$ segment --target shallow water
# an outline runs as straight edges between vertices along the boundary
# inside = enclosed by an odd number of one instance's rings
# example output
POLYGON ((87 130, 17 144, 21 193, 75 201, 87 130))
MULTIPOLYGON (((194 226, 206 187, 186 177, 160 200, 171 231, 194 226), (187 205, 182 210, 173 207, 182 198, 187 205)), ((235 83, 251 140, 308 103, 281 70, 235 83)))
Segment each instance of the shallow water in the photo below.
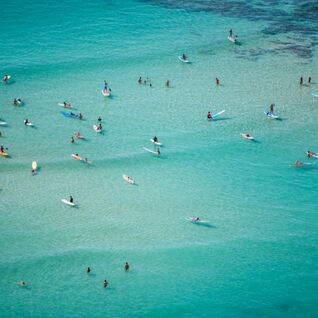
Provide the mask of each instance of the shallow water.
MULTIPOLYGON (((315 36, 309 32, 299 42, 299 32, 265 34, 264 30, 272 27, 271 10, 285 10, 292 17, 306 1, 297 5, 287 1, 279 5, 274 1, 253 19, 239 12, 232 18, 227 11, 192 8, 193 2, 159 2, 131 1, 111 2, 80 0, 47 4, 17 1, 1 4, 1 74, 12 74, 12 81, 0 85, 1 119, 7 121, 8 127, 0 127, 2 144, 7 147, 10 158, 0 158, 1 184, 0 233, 0 285, 2 317, 54 317, 58 316, 131 317, 311 317, 317 316, 317 200, 318 162, 305 156, 307 150, 318 152, 316 124, 318 113, 318 100, 311 96, 312 91, 318 93, 317 54, 314 44, 302 54, 295 53, 294 43, 307 47, 315 36), (82 121, 65 117, 59 113, 63 108, 57 105, 65 100, 77 106, 71 111, 85 115, 82 121), (155 149, 149 140, 156 135, 163 144, 160 158, 144 151, 143 147, 155 149), (282 120, 272 120, 263 114, 271 103, 275 103, 275 112, 282 120), (209 221, 209 225, 197 225, 184 220, 189 216, 196 216, 209 221), (112 98, 104 98, 101 93, 104 78, 112 89, 112 98), (206 112, 216 113, 224 109, 225 113, 212 122, 205 121, 206 112), (234 45, 226 39, 231 27, 242 45, 234 45), (303 162, 315 162, 312 167, 289 168, 296 159, 303 162), (299 75, 313 77, 311 85, 298 86, 299 75), (74 196, 77 208, 66 206, 60 200, 74 196), (103 134, 97 134, 92 128, 102 116, 103 134), (78 131, 87 138, 70 143, 73 131, 78 131), (89 164, 71 159, 72 152, 88 158, 89 164), (176 57, 185 52, 192 64, 181 64, 176 57), (150 78, 152 86, 136 84, 139 76, 150 78), (30 175, 32 160, 38 161, 39 169, 35 177, 30 175), (127 174, 136 181, 136 186, 125 182, 121 174, 127 174), (23 106, 12 106, 13 97, 22 97, 23 106), (256 137, 254 142, 241 138, 242 131, 256 137), (21 280, 27 281, 27 289, 14 285, 21 280), (22 125, 25 118, 35 124, 34 128, 22 125), (130 273, 125 273, 123 267, 127 260, 131 266, 130 273), (111 283, 105 290, 101 284, 105 278, 111 283), (88 265, 92 268, 91 275, 84 273, 88 265), (215 86, 215 77, 220 78, 220 86, 215 86), (171 84, 168 89, 164 85, 168 78, 171 84)), ((306 25, 315 29, 317 21, 307 18, 306 25)), ((249 3, 254 9, 265 3, 249 3)))

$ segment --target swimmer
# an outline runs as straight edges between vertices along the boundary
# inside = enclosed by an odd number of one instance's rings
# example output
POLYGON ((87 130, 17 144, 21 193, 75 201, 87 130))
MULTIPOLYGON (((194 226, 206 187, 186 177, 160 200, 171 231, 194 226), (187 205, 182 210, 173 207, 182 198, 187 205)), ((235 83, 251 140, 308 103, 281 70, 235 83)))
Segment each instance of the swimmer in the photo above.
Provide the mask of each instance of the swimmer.
POLYGON ((308 80, 308 84, 312 83, 311 82, 311 77, 309 75, 308 80))
POLYGON ((166 80, 166 82, 165 86, 168 87, 169 87, 169 80, 166 80))
POLYGON ((303 77, 301 76, 299 80, 301 86, 303 83, 303 77))
POLYGON ((124 267, 126 272, 127 271, 128 271, 130 267, 128 263, 129 262, 126 262, 124 267))
POLYGON ((88 159, 86 158, 82 161, 87 162, 88 162, 88 159))
POLYGON ((138 83, 141 84, 142 80, 141 76, 140 78, 139 76, 138 83))
POLYGON ((15 284, 23 286, 26 286, 26 283, 23 281, 19 281, 21 282, 16 282, 15 284))
POLYGON ((104 280, 104 282, 102 284, 104 285, 105 289, 109 283, 109 282, 106 281, 108 280, 104 280))
POLYGON ((31 174, 34 175, 35 174, 35 170, 33 169, 32 168, 31 174))
POLYGON ((91 270, 89 266, 86 271, 88 273, 90 273, 91 270))
POLYGON ((100 118, 99 116, 98 121, 101 122, 102 120, 101 116, 100 118))
POLYGON ((149 86, 152 87, 152 84, 150 82, 149 86))
MULTIPOLYGON (((73 198, 70 194, 70 197, 69 202, 73 203, 73 198)), ((77 154, 77 156, 78 156, 78 155, 77 154)))
POLYGON ((216 85, 220 84, 219 83, 219 79, 217 77, 216 79, 216 85))
POLYGON ((74 143, 74 139, 75 138, 71 137, 71 143, 74 143))
POLYGON ((0 137, 2 137, 2 133, 0 131, 0 137))

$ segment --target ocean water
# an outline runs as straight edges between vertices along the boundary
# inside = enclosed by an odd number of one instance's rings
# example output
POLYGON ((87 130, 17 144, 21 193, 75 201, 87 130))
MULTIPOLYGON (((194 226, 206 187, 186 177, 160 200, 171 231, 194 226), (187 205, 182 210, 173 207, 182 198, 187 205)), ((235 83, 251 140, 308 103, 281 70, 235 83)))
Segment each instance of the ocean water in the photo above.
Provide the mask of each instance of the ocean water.
POLYGON ((182 1, 178 0, 146 1, 90 1, 74 0, 44 3, 16 0, 1 3, 0 75, 10 74, 13 79, 0 85, 0 119, 9 125, 0 128, 2 145, 8 149, 9 158, 0 157, 1 184, 0 189, 0 317, 318 317, 317 193, 318 160, 306 158, 306 150, 318 152, 318 99, 311 95, 318 92, 318 33, 317 4, 312 1, 182 1), (82 121, 65 117, 59 113, 63 101, 75 104, 73 112, 85 115, 82 121), (150 140, 155 134, 163 144, 160 158, 145 151, 143 147, 156 150, 150 140), (281 120, 271 120, 263 113, 272 102, 281 120), (225 113, 212 123, 205 120, 206 112, 216 113, 224 109, 225 113), (184 218, 197 216, 210 222, 206 225, 191 224, 184 218), (105 98, 101 93, 105 78, 112 90, 112 98, 105 98), (238 35, 239 45, 226 41, 230 27, 238 35), (294 168, 289 166, 296 160, 315 163, 309 167, 294 168), (92 128, 101 115, 104 132, 98 135, 92 128), (63 204, 60 199, 74 196, 76 209, 63 204), (88 165, 71 159, 73 152, 89 159, 88 165), (70 143, 73 131, 78 131, 87 138, 70 143), (30 174, 32 160, 37 160, 39 168, 36 176, 30 174), (191 64, 183 64, 176 58, 184 52, 189 58, 191 64), (149 77, 152 86, 137 83, 138 76, 149 77), (130 175, 136 182, 135 186, 124 181, 122 174, 130 175), (12 99, 20 96, 24 102, 21 106, 13 106, 12 99), (240 133, 248 133, 255 137, 254 142, 241 138, 240 133), (25 118, 35 124, 33 128, 22 125, 25 118), (101 285, 105 278, 111 283, 106 289, 101 285), (26 288, 16 285, 21 279, 27 283, 26 288), (123 270, 126 261, 131 265, 129 272, 123 270), (305 84, 300 86, 298 80, 302 74, 305 84), (312 84, 307 84, 307 76, 312 76, 312 84), (85 271, 89 265, 92 271, 88 276, 85 271), (220 78, 220 85, 215 85, 215 77, 220 78), (164 87, 169 78, 170 88, 164 87))

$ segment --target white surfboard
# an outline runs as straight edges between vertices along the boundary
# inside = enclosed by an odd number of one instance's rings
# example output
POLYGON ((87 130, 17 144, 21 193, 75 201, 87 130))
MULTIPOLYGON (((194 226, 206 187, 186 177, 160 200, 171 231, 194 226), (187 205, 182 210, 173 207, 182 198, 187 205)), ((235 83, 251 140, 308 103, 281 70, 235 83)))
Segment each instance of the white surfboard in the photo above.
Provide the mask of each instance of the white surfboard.
POLYGON ((312 96, 316 97, 317 98, 318 98, 318 94, 312 93, 312 96))
POLYGON ((25 125, 30 126, 34 126, 34 124, 29 122, 26 123, 24 120, 25 125))
POLYGON ((100 129, 95 125, 93 125, 94 130, 99 133, 103 132, 102 131, 102 129, 100 129))
POLYGON ((75 204, 74 203, 69 201, 70 200, 62 199, 61 201, 66 204, 71 206, 75 206, 75 204))
POLYGON ((188 221, 189 221, 193 223, 209 223, 209 221, 199 219, 199 220, 194 219, 196 218, 189 217, 184 218, 188 221))
POLYGON ((228 36, 228 40, 234 43, 237 43, 237 40, 232 37, 228 36))
POLYGON ((61 106, 61 107, 68 107, 71 108, 71 107, 74 107, 72 105, 69 104, 68 105, 65 105, 63 103, 58 103, 59 106, 61 106), (70 105, 70 106, 69 105, 70 105))
POLYGON ((155 151, 151 150, 145 147, 142 148, 147 151, 156 155, 160 155, 155 151))
POLYGON ((241 133, 240 135, 245 138, 250 140, 254 140, 254 137, 250 136, 251 135, 241 133))
POLYGON ((32 169, 35 170, 37 169, 37 163, 38 162, 34 161, 32 163, 32 169))
POLYGON ((111 95, 110 94, 107 90, 104 89, 101 91, 103 95, 107 97, 111 95))
POLYGON ((135 182, 134 180, 127 176, 128 175, 123 174, 123 178, 128 182, 132 184, 136 183, 135 182))
POLYGON ((264 111, 264 112, 267 116, 271 118, 276 119, 279 117, 270 112, 264 111))
POLYGON ((189 63, 189 60, 188 59, 184 60, 182 56, 178 56, 178 59, 184 63, 189 63))
POLYGON ((157 141, 156 142, 152 139, 150 139, 150 141, 159 146, 163 146, 161 145, 163 144, 157 141))

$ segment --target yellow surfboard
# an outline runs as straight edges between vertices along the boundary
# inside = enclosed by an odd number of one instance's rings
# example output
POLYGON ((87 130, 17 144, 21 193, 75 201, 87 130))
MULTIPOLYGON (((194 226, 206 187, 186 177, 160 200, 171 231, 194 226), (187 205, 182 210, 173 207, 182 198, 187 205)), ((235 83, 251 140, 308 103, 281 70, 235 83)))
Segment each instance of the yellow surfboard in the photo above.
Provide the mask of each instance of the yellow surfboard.
POLYGON ((35 161, 33 161, 32 164, 32 169, 35 170, 36 170, 37 166, 37 162, 35 161))

